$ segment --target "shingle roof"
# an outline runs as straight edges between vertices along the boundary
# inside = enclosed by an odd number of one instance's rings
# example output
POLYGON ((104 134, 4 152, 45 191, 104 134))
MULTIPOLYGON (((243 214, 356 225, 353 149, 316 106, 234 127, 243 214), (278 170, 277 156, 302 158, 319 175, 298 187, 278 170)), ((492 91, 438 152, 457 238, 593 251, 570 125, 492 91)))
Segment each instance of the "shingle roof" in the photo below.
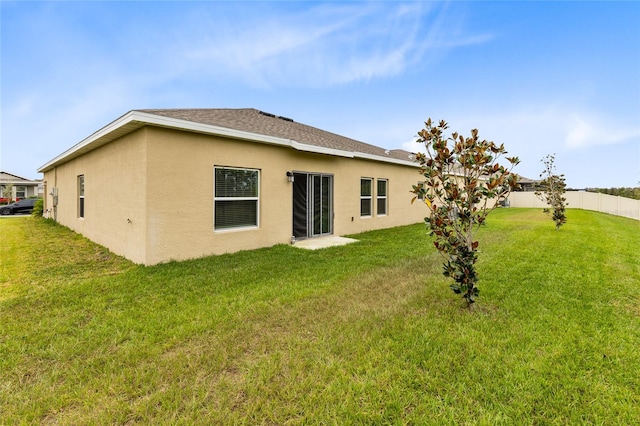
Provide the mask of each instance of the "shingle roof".
POLYGON ((0 182, 14 183, 29 184, 33 184, 37 183, 37 182, 5 171, 0 171, 0 182))
POLYGON ((150 109, 136 110, 141 112, 198 123, 212 125, 247 132, 291 140, 304 144, 326 148, 351 152, 355 152, 406 161, 413 161, 412 153, 401 149, 389 150, 316 128, 311 126, 296 122, 289 118, 263 112, 256 109, 247 108, 245 109, 150 109))
POLYGON ((259 142, 288 146, 303 151, 354 158, 360 158, 418 167, 414 154, 401 149, 389 150, 296 122, 291 119, 270 114, 254 109, 142 109, 130 111, 92 134, 45 164, 39 168, 38 172, 43 173, 53 168, 147 125, 165 127, 243 139, 259 142))

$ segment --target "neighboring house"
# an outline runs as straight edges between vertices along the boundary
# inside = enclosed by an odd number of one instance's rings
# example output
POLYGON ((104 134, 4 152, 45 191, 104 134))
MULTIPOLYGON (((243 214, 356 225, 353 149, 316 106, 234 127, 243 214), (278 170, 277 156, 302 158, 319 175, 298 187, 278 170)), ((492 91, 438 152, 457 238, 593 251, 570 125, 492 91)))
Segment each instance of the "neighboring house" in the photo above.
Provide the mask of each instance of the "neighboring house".
POLYGON ((0 171, 0 203, 5 204, 9 202, 16 201, 27 198, 35 197, 39 197, 39 187, 41 187, 42 182, 40 181, 30 180, 4 171, 0 171))
POLYGON ((39 168, 44 175, 46 215, 134 262, 147 265, 270 246, 295 240, 330 235, 342 235, 421 222, 427 211, 421 203, 411 204, 411 189, 421 176, 413 154, 403 150, 387 150, 253 109, 169 109, 130 111, 39 168))
POLYGON ((533 180, 522 176, 518 176, 518 181, 519 187, 514 191, 519 192, 532 192, 536 191, 538 185, 539 185, 540 181, 538 180, 533 180))

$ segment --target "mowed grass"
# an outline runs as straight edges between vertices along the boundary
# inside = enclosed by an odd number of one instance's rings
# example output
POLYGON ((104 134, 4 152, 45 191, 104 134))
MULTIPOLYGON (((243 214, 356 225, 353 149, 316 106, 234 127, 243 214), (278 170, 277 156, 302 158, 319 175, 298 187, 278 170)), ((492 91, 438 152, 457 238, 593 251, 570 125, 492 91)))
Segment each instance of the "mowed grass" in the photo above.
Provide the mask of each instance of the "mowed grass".
POLYGON ((0 220, 0 424, 435 424, 636 424, 640 418, 640 222, 582 210, 568 210, 568 222, 559 232, 541 210, 503 209, 494 211, 480 233, 480 298, 472 310, 448 288, 449 283, 441 274, 441 262, 422 224, 359 234, 359 243, 317 251, 306 251, 283 245, 265 249, 148 267, 136 266, 62 227, 32 218, 0 220))

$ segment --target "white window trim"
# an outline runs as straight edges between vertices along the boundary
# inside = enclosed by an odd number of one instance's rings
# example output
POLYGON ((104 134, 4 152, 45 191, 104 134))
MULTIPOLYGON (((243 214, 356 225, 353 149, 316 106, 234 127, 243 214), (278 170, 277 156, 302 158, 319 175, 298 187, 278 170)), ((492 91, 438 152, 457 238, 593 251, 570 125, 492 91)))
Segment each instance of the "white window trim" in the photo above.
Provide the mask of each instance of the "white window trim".
POLYGON ((77 215, 78 219, 84 220, 86 212, 85 195, 85 176, 86 175, 82 174, 77 176, 77 180, 78 202, 78 206, 77 215))
POLYGON ((380 217, 383 217, 388 215, 389 203, 388 205, 389 184, 389 180, 380 178, 381 179, 377 179, 376 186, 376 215, 380 217), (378 182, 385 182, 386 191, 386 195, 382 196, 381 196, 377 193, 378 191, 378 185, 377 187, 378 182), (385 213, 383 214, 378 214, 378 203, 380 199, 384 199, 385 207, 385 213))
POLYGON ((26 186, 18 185, 16 186, 15 187, 15 198, 25 199, 28 198, 28 190, 26 186), (20 194, 24 194, 22 196, 18 195, 20 194))
POLYGON ((359 207, 360 211, 360 217, 365 219, 372 218, 374 214, 373 206, 374 178, 365 177, 361 177, 360 192, 360 203, 359 207), (371 195, 365 196, 367 195, 362 195, 362 180, 368 180, 371 184, 371 195), (362 215, 362 200, 366 200, 364 199, 369 199, 370 210, 371 214, 369 215, 362 215))
POLYGON ((260 225, 260 193, 261 171, 260 169, 240 167, 214 166, 213 175, 213 229, 214 233, 223 233, 234 232, 259 229, 260 225), (257 188, 258 194, 256 197, 215 197, 215 181, 216 169, 248 170, 257 172, 258 176, 257 188), (256 225, 243 226, 218 229, 215 228, 215 203, 218 201, 249 201, 256 201, 256 225))

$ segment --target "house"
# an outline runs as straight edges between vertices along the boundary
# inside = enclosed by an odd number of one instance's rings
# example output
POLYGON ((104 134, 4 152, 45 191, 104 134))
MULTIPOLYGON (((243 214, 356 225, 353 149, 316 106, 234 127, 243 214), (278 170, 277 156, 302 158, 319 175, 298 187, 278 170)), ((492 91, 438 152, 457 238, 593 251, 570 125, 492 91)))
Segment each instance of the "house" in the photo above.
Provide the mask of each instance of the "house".
POLYGON ((23 199, 37 197, 42 195, 40 192, 42 182, 28 179, 4 171, 0 171, 0 203, 4 204, 23 199))
POLYGON ((38 171, 44 173, 45 213, 57 221, 134 262, 147 265, 269 246, 328 235, 344 235, 420 222, 427 212, 421 203, 411 204, 411 187, 420 179, 419 168, 412 153, 402 150, 387 150, 296 122, 291 119, 253 109, 159 109, 130 111, 43 165, 38 171))
POLYGON ((536 191, 537 188, 540 183, 540 180, 535 180, 531 179, 518 175, 518 188, 514 191, 519 192, 532 192, 536 191))

